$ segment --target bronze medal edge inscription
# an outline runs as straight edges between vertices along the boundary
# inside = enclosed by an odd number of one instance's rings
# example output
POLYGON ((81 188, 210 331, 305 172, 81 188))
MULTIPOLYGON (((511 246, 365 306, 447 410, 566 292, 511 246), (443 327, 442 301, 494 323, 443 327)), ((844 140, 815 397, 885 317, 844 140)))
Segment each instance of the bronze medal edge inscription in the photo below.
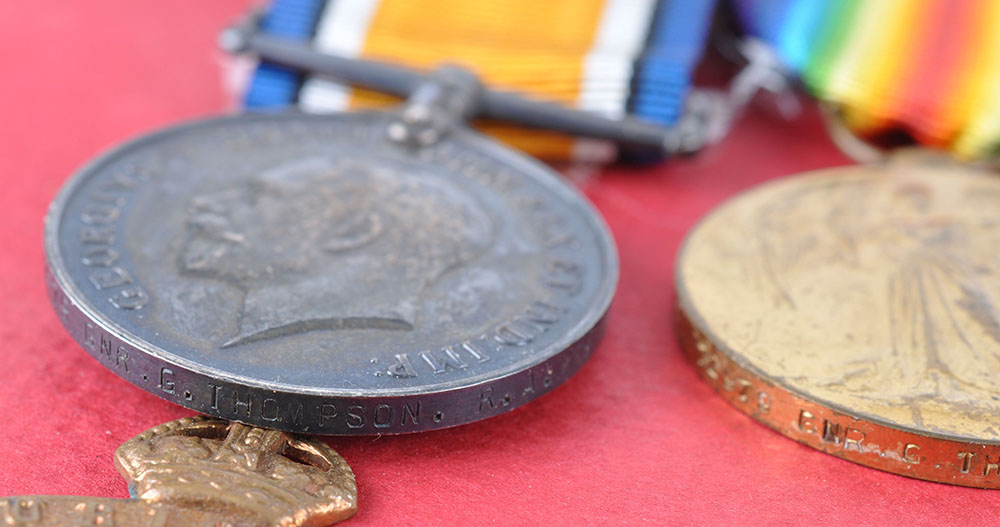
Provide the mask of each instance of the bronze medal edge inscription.
MULTIPOLYGON (((771 349, 780 360, 761 362, 759 351, 747 355, 748 350, 759 349, 768 335, 809 336, 804 322, 795 318, 779 319, 780 310, 761 299, 741 304, 737 299, 721 310, 718 303, 707 309, 706 295, 734 294, 732 277, 740 273, 740 258, 753 251, 753 236, 740 238, 741 228, 733 223, 761 210, 776 197, 827 184, 856 183, 863 191, 896 185, 897 193, 926 202, 936 194, 955 194, 965 185, 973 186, 986 201, 1000 196, 1000 182, 980 171, 960 167, 922 166, 902 163, 897 166, 852 166, 817 170, 758 185, 731 198, 707 215, 690 231, 677 255, 675 277, 675 321, 682 350, 696 367, 700 376, 732 405, 777 432, 816 449, 867 466, 915 478, 978 488, 1000 488, 1000 441, 973 427, 964 434, 961 428, 975 422, 986 431, 989 423, 977 422, 975 404, 955 420, 954 431, 949 432, 918 424, 904 424, 852 407, 849 399, 838 399, 836 394, 796 385, 795 379, 810 378, 800 372, 799 378, 784 363, 802 361, 803 349, 780 345, 771 349), (740 317, 759 317, 755 322, 760 335, 734 339, 747 326, 740 317), (705 280, 710 273, 690 272, 700 266, 717 270, 729 267, 717 281, 705 280), (725 224, 738 234, 721 234, 725 224)), ((946 213, 928 222, 929 228, 938 229, 948 223, 946 213)), ((934 394, 922 395, 904 404, 936 403, 934 394)), ((853 315, 881 320, 879 312, 865 314, 849 306, 853 315)), ((858 342, 844 353, 859 356, 865 347, 858 342)), ((982 228, 972 242, 985 243, 982 228)), ((856 227, 871 229, 863 216, 856 227)), ((835 206, 820 204, 817 208, 827 213, 835 206)), ((994 345, 987 334, 978 344, 994 345)), ((961 359, 961 352, 951 347, 947 352, 961 359)), ((788 242, 785 232, 779 231, 778 242, 788 242)), ((823 311, 820 316, 837 317, 833 311, 823 311)), ((753 282, 743 273, 744 282, 753 282)))

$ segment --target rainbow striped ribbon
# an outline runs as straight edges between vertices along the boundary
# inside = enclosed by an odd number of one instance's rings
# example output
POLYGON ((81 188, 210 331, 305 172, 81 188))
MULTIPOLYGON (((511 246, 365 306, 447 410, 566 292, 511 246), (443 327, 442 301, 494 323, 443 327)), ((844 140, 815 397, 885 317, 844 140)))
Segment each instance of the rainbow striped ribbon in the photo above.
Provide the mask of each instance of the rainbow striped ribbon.
POLYGON ((798 74, 817 97, 837 104, 843 110, 847 126, 862 137, 873 137, 901 128, 919 142, 933 147, 947 148, 966 160, 994 155, 1000 147, 1000 1, 991 0, 733 0, 736 10, 747 31, 773 45, 788 67, 798 74))
MULTIPOLYGON (((690 86, 690 77, 702 53, 716 0, 511 0, 484 2, 457 0, 274 0, 263 22, 263 30, 287 37, 307 40, 320 50, 341 55, 373 58, 426 68, 444 61, 460 63, 475 70, 491 86, 520 91, 612 117, 628 114, 669 125, 678 119, 690 86)), ((262 64, 257 68, 245 96, 246 107, 259 108, 297 104, 308 111, 325 112, 383 106, 397 102, 384 95, 346 87, 321 78, 303 77, 276 65, 262 64)), ((482 123, 481 127, 498 138, 533 155, 549 159, 607 160, 616 153, 611 145, 495 123, 482 123)))

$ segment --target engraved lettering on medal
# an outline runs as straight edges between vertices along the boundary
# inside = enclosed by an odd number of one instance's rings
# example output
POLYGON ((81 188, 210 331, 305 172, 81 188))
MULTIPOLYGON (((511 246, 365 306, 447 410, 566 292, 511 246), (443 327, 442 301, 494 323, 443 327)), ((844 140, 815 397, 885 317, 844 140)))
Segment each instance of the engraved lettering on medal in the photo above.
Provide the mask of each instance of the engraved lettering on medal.
POLYGON ((997 460, 993 461, 988 454, 984 454, 984 466, 982 474, 984 477, 989 475, 992 470, 995 473, 1000 477, 1000 456, 998 456, 997 460))
POLYGON ((109 363, 116 357, 115 348, 115 343, 110 336, 104 333, 101 333, 101 356, 106 359, 109 363))
POLYGON ((417 373, 406 353, 405 353, 395 355, 395 363, 390 366, 387 370, 387 373, 391 376, 397 378, 409 378, 416 377, 417 373))
MULTIPOLYGON (((220 347, 231 348, 255 342, 308 332, 366 329, 410 332, 419 323, 418 313, 423 295, 443 274, 483 254, 493 241, 495 225, 476 198, 457 186, 436 178, 417 178, 389 169, 345 161, 337 163, 314 157, 286 163, 261 172, 254 179, 190 200, 186 218, 186 236, 178 259, 181 273, 236 285, 243 293, 241 307, 235 312, 237 329, 220 347)), ((410 374, 405 365, 397 373, 410 374)))
POLYGON ((566 312, 564 308, 545 302, 535 302, 526 308, 525 311, 515 316, 511 321, 501 325, 493 333, 493 339, 497 342, 506 346, 517 347, 525 346, 535 340, 561 319, 562 314, 566 312))
POLYGON ((718 380, 720 376, 721 366, 722 366, 721 359, 716 353, 709 353, 701 356, 696 363, 704 372, 707 377, 713 380, 718 380))
POLYGON ((420 402, 416 402, 412 404, 406 403, 403 404, 403 410, 401 413, 401 425, 406 426, 408 419, 412 425, 419 425, 420 409, 420 402))
POLYGON ((232 407, 232 414, 238 417, 243 413, 248 418, 252 417, 253 403, 253 393, 247 393, 245 399, 241 399, 237 391, 233 390, 232 407))
POLYGON ((841 428, 839 424, 832 422, 828 420, 824 420, 823 425, 823 432, 820 439, 824 442, 838 444, 841 442, 841 428))
POLYGON ((743 378, 739 378, 736 382, 738 389, 738 400, 742 403, 746 403, 749 399, 750 388, 752 387, 752 383, 748 380, 743 378))
MULTIPOLYGON (((825 444, 838 446, 845 452, 853 449, 859 453, 864 453, 862 444, 867 435, 860 429, 842 424, 830 419, 822 419, 822 425, 818 427, 816 415, 807 410, 800 409, 797 426, 800 431, 807 434, 818 435, 820 441, 825 444)), ((770 411, 770 402, 764 394, 767 401, 766 411, 770 411)), ((760 405, 760 395, 758 395, 758 405, 760 405)))
POLYGON ((582 270, 578 264, 569 261, 561 260, 556 260, 549 263, 544 281, 546 286, 553 289, 565 291, 567 294, 574 295, 579 292, 582 285, 583 277, 582 270))
MULTIPOLYGON (((447 425, 468 421, 479 391, 499 369, 528 364, 522 358, 535 354, 548 356, 548 362, 485 395, 481 411, 501 411, 551 388, 577 369, 591 349, 585 341, 562 353, 545 354, 552 341, 564 345, 567 330, 578 331, 578 314, 590 321, 591 304, 570 297, 586 288, 607 296, 601 277, 590 267, 601 261, 606 244, 599 235, 595 252, 586 213, 527 170, 503 168, 504 160, 461 144, 437 163, 419 166, 426 153, 400 157, 371 142, 373 132, 342 125, 323 131, 338 139, 360 134, 373 151, 349 156, 351 145, 320 149, 295 158, 256 155, 224 165, 200 166, 206 136, 219 149, 225 140, 251 148, 289 143, 283 127, 268 123, 230 137, 229 132, 178 138, 160 146, 155 185, 133 194, 138 179, 112 179, 106 168, 79 187, 59 241, 72 247, 69 279, 83 287, 90 309, 114 322, 107 331, 95 324, 83 327, 88 310, 73 318, 73 334, 104 363, 131 370, 129 378, 148 390, 212 415, 308 433, 395 432, 398 427, 431 428, 448 414, 447 425), (423 400, 424 407, 412 400, 426 384, 451 383, 467 401, 423 400), (355 392, 343 396, 338 377, 323 376, 316 366, 333 364, 333 369, 361 369, 355 392), (148 351, 190 345, 182 370, 148 351), (403 387, 403 396, 355 396, 378 382, 403 387), (468 393, 462 379, 487 379, 468 393), (321 404, 330 388, 339 393, 328 406, 321 404), (218 178, 202 171, 216 167, 227 172, 218 178), (289 385, 309 387, 305 392, 285 393, 289 385), (516 190, 497 196, 499 187, 516 190), (138 323, 151 330, 132 331, 138 323)), ((316 140, 312 124, 297 124, 302 140, 316 140)), ((137 168, 115 161, 123 174, 136 173, 137 168)))
POLYGON ((816 417, 810 412, 804 409, 800 411, 798 421, 798 429, 806 433, 815 434, 817 430, 813 420, 816 417))
POLYGON ((91 281, 97 289, 101 290, 126 285, 132 282, 132 278, 127 271, 120 267, 115 266, 107 269, 100 269, 96 270, 89 275, 91 281))
POLYGON ((767 393, 763 391, 759 391, 757 394, 757 408, 759 413, 764 414, 769 414, 771 407, 771 397, 767 393))
POLYGON ((124 310, 135 310, 140 309, 146 305, 150 299, 148 294, 142 288, 136 287, 130 287, 121 290, 108 300, 117 308, 124 310))
POLYGON ((211 408, 219 411, 219 397, 222 387, 218 385, 212 384, 208 384, 211 391, 211 408))
POLYGON ((123 344, 118 344, 106 333, 101 331, 92 324, 87 322, 84 328, 84 345, 92 351, 96 353, 97 358, 104 360, 109 364, 126 372, 130 371, 129 362, 130 357, 128 348, 123 344))
MULTIPOLYGON (((423 371, 438 374, 467 370, 470 362, 483 363, 490 360, 490 354, 494 354, 506 347, 522 347, 534 341, 562 319, 567 310, 564 306, 548 301, 536 301, 528 305, 524 310, 479 338, 465 341, 457 345, 436 350, 420 352, 417 356, 421 359, 414 363, 406 353, 396 354, 391 363, 384 371, 391 377, 401 379, 416 377, 423 371)), ((379 364, 379 359, 373 357, 372 364, 379 364)), ((381 375, 384 370, 378 370, 375 375, 381 375)))
POLYGON ((272 398, 264 398, 261 403, 260 414, 261 419, 272 422, 280 420, 279 411, 279 405, 277 400, 272 398))
POLYGON ((374 412, 373 424, 375 428, 383 429, 388 427, 392 424, 393 410, 392 406, 383 403, 376 406, 374 412))
POLYGON ((301 403, 289 402, 289 417, 287 421, 293 426, 300 426, 304 421, 304 404, 301 403))
POLYGON ((159 387, 164 392, 171 395, 175 393, 175 386, 173 380, 173 371, 168 368, 161 368, 160 373, 159 387))
POLYGON ((846 451, 853 448, 859 453, 863 453, 862 444, 867 434, 856 428, 846 427, 843 438, 843 450, 846 451))
POLYGON ((495 406, 492 397, 494 390, 492 387, 488 387, 483 389, 480 395, 480 399, 479 404, 477 411, 482 413, 484 409, 493 409, 495 406))
POLYGON ((533 335, 513 322, 500 326, 495 332, 493 336, 494 340, 506 346, 519 347, 526 345, 533 339, 533 335))
POLYGON ((448 348, 434 352, 421 352, 419 356, 430 366, 434 373, 444 373, 450 369, 457 370, 465 370, 468 366, 460 356, 453 350, 448 348))
POLYGON ((959 469, 961 473, 966 474, 970 472, 973 459, 975 457, 975 453, 971 452, 959 452, 958 456, 960 460, 960 464, 959 469))
POLYGON ((101 340, 100 343, 100 353, 101 357, 107 359, 108 361, 112 360, 113 355, 112 351, 114 346, 114 342, 106 334, 102 332, 100 335, 101 340))
POLYGON ((337 416, 337 412, 335 406, 331 404, 321 404, 320 410, 319 427, 325 427, 328 421, 333 419, 337 416))
POLYGON ((123 268, 116 265, 121 259, 120 253, 114 246, 117 240, 116 228, 127 200, 123 193, 132 191, 136 186, 136 176, 131 172, 139 169, 131 167, 126 171, 116 172, 96 190, 88 196, 89 202, 84 205, 79 217, 82 226, 79 232, 79 240, 83 247, 79 261, 84 265, 95 269, 87 276, 97 290, 111 290, 120 289, 108 299, 117 309, 130 310, 140 309, 148 303, 149 295, 144 289, 134 284, 131 275, 123 268))
POLYGON ((534 323, 541 328, 553 325, 560 321, 566 310, 564 307, 541 301, 537 301, 530 305, 524 312, 524 318, 534 323))
POLYGON ((129 354, 128 349, 123 345, 118 345, 115 356, 115 366, 120 368, 127 372, 129 371, 129 354))
POLYGON ((80 232, 80 241, 84 244, 90 244, 113 245, 115 241, 115 235, 113 229, 108 227, 83 227, 80 232))
POLYGON ((98 247, 85 250, 81 258, 81 263, 87 266, 94 267, 110 267, 117 263, 120 256, 117 251, 109 247, 98 247))
POLYGON ((748 380, 741 377, 734 378, 728 375, 725 375, 722 382, 724 391, 737 391, 737 400, 742 403, 748 402, 750 397, 750 390, 753 384, 748 380))
POLYGON ((109 225, 119 218, 121 210, 119 205, 99 203, 89 203, 84 208, 81 214, 80 218, 83 223, 87 225, 109 225))
POLYGON ((353 405, 348 408, 346 425, 350 428, 362 428, 365 423, 364 419, 365 407, 358 405, 353 405))
POLYGON ((997 262, 990 250, 1000 232, 995 216, 1000 185, 960 169, 900 167, 889 169, 894 177, 884 178, 882 168, 851 169, 763 188, 720 208, 693 232, 679 261, 677 280, 683 328, 690 324, 710 333, 723 358, 717 362, 697 338, 682 334, 684 344, 705 377, 721 377, 711 385, 731 400, 736 399, 740 374, 775 389, 772 416, 753 415, 770 426, 822 450, 912 477, 973 486, 997 486, 1000 479, 1000 459, 994 447, 997 384, 995 348, 1000 341, 1000 296, 990 285, 997 275, 997 262), (776 406, 797 403, 790 411, 776 406))
POLYGON ((481 363, 489 361, 490 359, 489 355, 483 350, 478 348, 474 342, 464 342, 458 347, 473 357, 477 362, 481 363))

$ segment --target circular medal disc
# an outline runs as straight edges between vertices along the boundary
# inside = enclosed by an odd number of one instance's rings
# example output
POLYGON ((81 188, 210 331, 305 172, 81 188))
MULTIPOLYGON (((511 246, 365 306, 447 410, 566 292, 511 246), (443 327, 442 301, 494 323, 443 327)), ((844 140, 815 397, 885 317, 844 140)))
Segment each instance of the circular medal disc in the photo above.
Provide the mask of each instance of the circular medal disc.
POLYGON ((1000 261, 995 250, 1000 240, 1000 179, 965 170, 909 166, 856 167, 827 170, 765 184, 733 199, 705 218, 690 234, 679 257, 676 276, 681 344, 704 378, 733 405, 778 432, 817 449, 865 465, 916 478, 975 487, 1000 488, 1000 261))
POLYGON ((390 114, 252 115, 206 120, 161 131, 123 145, 82 169, 59 193, 46 220, 46 247, 51 298, 65 327, 84 349, 123 378, 156 395, 205 414, 288 431, 321 434, 396 434, 448 427, 496 415, 541 396, 575 373, 592 353, 617 282, 617 258, 608 229, 586 200, 547 168, 467 130, 458 128, 432 147, 413 149, 390 142, 385 133, 390 114))

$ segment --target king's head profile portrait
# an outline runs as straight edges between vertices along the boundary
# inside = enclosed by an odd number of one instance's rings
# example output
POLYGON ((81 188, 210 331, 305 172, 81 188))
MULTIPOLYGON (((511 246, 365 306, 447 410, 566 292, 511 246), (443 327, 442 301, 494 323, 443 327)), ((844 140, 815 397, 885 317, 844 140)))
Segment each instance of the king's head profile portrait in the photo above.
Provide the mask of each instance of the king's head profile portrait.
POLYGON ((490 216, 471 193, 442 179, 383 167, 374 168, 347 161, 304 159, 274 167, 252 178, 192 198, 188 204, 183 245, 178 260, 182 274, 222 281, 242 290, 244 299, 237 315, 237 332, 221 346, 227 347, 314 330, 363 329, 410 330, 416 326, 422 292, 447 272, 479 257, 491 243, 494 229, 490 216))

